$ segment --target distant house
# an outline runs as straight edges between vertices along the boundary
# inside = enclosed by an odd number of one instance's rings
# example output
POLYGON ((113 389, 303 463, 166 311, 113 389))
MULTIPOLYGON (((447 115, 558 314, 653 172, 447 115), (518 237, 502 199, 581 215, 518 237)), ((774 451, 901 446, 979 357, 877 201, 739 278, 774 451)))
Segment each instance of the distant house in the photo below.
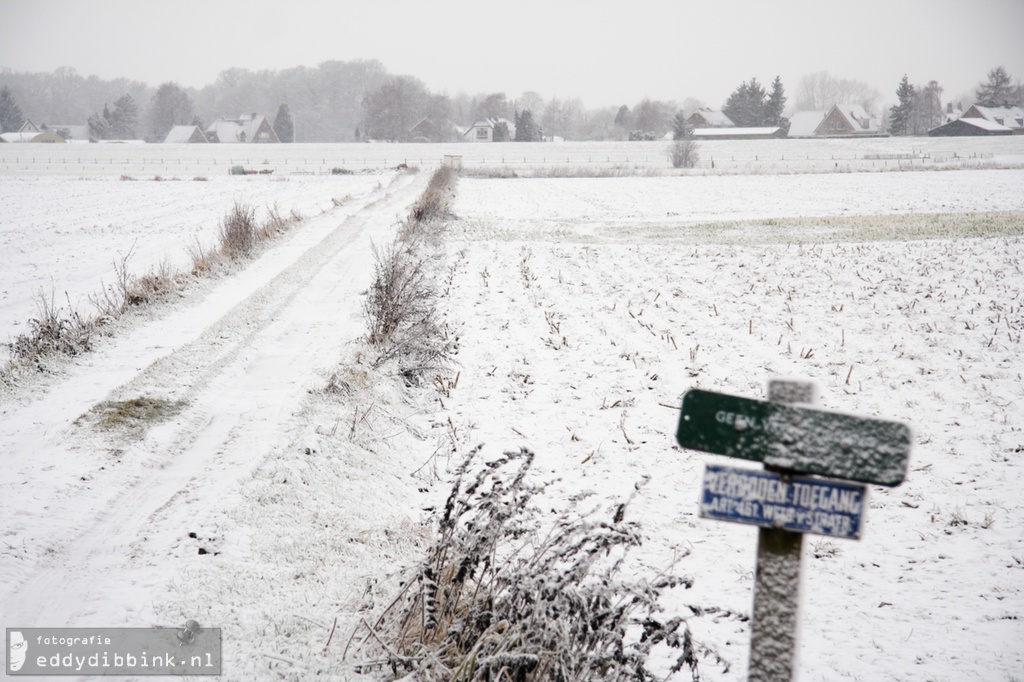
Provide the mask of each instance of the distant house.
POLYGON ((493 142, 495 128, 500 124, 504 123, 508 130, 509 140, 514 140, 515 136, 515 128, 513 123, 503 118, 488 118, 477 122, 462 134, 463 141, 476 142, 493 142))
POLYGON ((215 143, 280 143, 279 139, 268 119, 264 115, 253 113, 243 115, 236 119, 219 119, 210 124, 204 133, 208 142, 215 143))
POLYGON ((30 121, 27 119, 18 132, 5 133, 0 136, 0 141, 10 143, 64 143, 65 139, 53 133, 42 131, 30 121))
POLYGON ((180 144, 207 143, 208 141, 202 130, 197 125, 175 125, 169 132, 163 142, 166 144, 180 144))
POLYGON ((1007 128, 1014 134, 1024 133, 1024 108, 1018 106, 986 107, 974 104, 961 117, 961 119, 983 119, 1007 128))
POLYGON ((697 128, 692 131, 692 137, 697 140, 739 140, 782 138, 786 137, 785 131, 779 126, 773 127, 730 127, 708 128, 697 128))
POLYGON ((927 134, 932 137, 946 137, 1004 135, 1012 135, 1013 131, 1007 127, 982 118, 959 118, 929 130, 927 134))
POLYGON ((446 120, 440 121, 429 118, 424 118, 409 130, 409 138, 411 142, 445 142, 456 140, 462 135, 464 131, 459 131, 453 122, 446 120))
POLYGON ((692 113, 687 119, 687 123, 694 128, 720 128, 735 127, 735 123, 722 112, 723 111, 702 107, 692 113))
POLYGON ((870 116, 861 105, 845 104, 835 105, 824 111, 799 111, 792 116, 788 133, 789 138, 800 137, 806 138, 815 137, 879 137, 887 135, 881 130, 880 121, 870 116))
POLYGON ((1015 106, 991 107, 973 105, 957 119, 949 120, 949 112, 947 108, 947 122, 928 131, 928 136, 979 136, 1024 134, 1024 108, 1015 106))

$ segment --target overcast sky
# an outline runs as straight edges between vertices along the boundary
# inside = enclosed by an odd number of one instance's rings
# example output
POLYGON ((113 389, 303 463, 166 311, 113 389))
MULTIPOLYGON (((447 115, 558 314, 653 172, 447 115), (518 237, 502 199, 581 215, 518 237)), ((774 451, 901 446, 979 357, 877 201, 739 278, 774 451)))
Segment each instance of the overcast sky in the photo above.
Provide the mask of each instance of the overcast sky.
POLYGON ((681 101, 691 96, 717 108, 740 82, 756 76, 764 85, 780 74, 792 105, 800 77, 822 69, 838 77, 864 81, 881 91, 884 103, 895 101, 895 90, 904 73, 917 85, 936 79, 950 98, 972 90, 994 66, 1003 65, 1015 79, 1024 79, 1024 0, 714 0, 706 3, 687 0, 510 0, 503 2, 456 0, 244 0, 0 0, 0 68, 36 72, 71 66, 84 76, 126 77, 155 85, 168 81, 198 88, 210 83, 226 68, 280 69, 332 60, 377 59, 393 74, 416 76, 433 92, 450 94, 504 92, 511 100, 528 90, 545 97, 579 97, 587 108, 635 103, 646 97, 681 101))

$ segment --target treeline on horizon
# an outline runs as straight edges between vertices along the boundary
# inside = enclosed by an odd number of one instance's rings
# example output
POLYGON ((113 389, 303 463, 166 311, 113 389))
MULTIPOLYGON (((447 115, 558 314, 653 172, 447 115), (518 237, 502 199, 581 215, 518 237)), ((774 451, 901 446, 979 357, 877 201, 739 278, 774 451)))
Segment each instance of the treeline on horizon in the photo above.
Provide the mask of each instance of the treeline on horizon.
MULTIPOLYGON (((575 140, 621 140, 641 132, 650 137, 660 137, 678 127, 678 115, 708 105, 692 96, 681 101, 644 99, 639 102, 587 110, 580 98, 543 98, 538 93, 529 91, 512 98, 501 92, 450 95, 433 93, 417 77, 391 75, 378 60, 325 61, 317 66, 255 71, 235 67, 221 72, 213 82, 201 88, 189 88, 170 82, 155 86, 124 78, 107 80, 94 76, 83 76, 71 67, 61 67, 50 73, 17 72, 0 67, 0 85, 26 120, 53 127, 111 123, 118 137, 161 142, 173 124, 194 124, 204 127, 218 118, 234 118, 247 113, 265 114, 272 123, 284 113, 290 120, 293 142, 348 142, 372 139, 394 141, 453 141, 459 134, 450 124, 466 127, 483 118, 502 118, 516 122, 523 111, 531 112, 533 134, 575 140)), ((825 71, 808 74, 799 81, 793 109, 823 109, 835 103, 856 103, 880 118, 890 112, 879 107, 881 93, 860 81, 834 77, 825 71)), ((731 97, 765 91, 754 78, 739 85, 731 97)), ((776 110, 787 101, 783 84, 776 77, 776 110)), ((714 106, 728 108, 730 102, 714 106)))

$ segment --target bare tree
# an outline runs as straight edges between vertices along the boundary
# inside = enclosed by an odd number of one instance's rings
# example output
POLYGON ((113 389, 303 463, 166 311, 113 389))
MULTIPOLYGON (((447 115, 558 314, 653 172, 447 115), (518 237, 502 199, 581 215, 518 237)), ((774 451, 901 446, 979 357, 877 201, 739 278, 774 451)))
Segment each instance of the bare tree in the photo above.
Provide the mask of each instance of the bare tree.
POLYGON ((910 128, 910 134, 917 135, 926 135, 928 131, 942 124, 943 120, 943 110, 941 98, 943 88, 933 79, 925 86, 919 86, 915 89, 910 128))
POLYGON ((562 100, 558 98, 552 98, 545 108, 541 118, 542 128, 548 134, 559 136, 568 139, 579 139, 580 131, 585 121, 585 116, 582 101, 578 99, 572 99, 562 100))
POLYGON ((188 124, 195 116, 192 100, 180 86, 172 82, 167 82, 160 86, 152 98, 151 119, 152 140, 162 141, 174 125, 181 125, 188 124))
POLYGON ((836 104, 857 104, 862 106, 868 114, 874 115, 881 95, 878 91, 862 81, 835 77, 825 70, 803 76, 798 85, 796 95, 796 110, 825 110, 836 104))

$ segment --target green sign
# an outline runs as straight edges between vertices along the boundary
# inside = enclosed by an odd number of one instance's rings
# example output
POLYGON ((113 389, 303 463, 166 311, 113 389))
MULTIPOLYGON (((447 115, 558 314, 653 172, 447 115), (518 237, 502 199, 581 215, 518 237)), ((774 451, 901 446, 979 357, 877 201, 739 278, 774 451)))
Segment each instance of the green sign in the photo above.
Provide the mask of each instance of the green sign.
POLYGON ((695 389, 684 394, 676 441, 685 448, 760 462, 772 467, 797 473, 814 474, 889 486, 899 485, 906 477, 912 436, 908 426, 898 422, 871 419, 779 403, 761 401, 695 389))

